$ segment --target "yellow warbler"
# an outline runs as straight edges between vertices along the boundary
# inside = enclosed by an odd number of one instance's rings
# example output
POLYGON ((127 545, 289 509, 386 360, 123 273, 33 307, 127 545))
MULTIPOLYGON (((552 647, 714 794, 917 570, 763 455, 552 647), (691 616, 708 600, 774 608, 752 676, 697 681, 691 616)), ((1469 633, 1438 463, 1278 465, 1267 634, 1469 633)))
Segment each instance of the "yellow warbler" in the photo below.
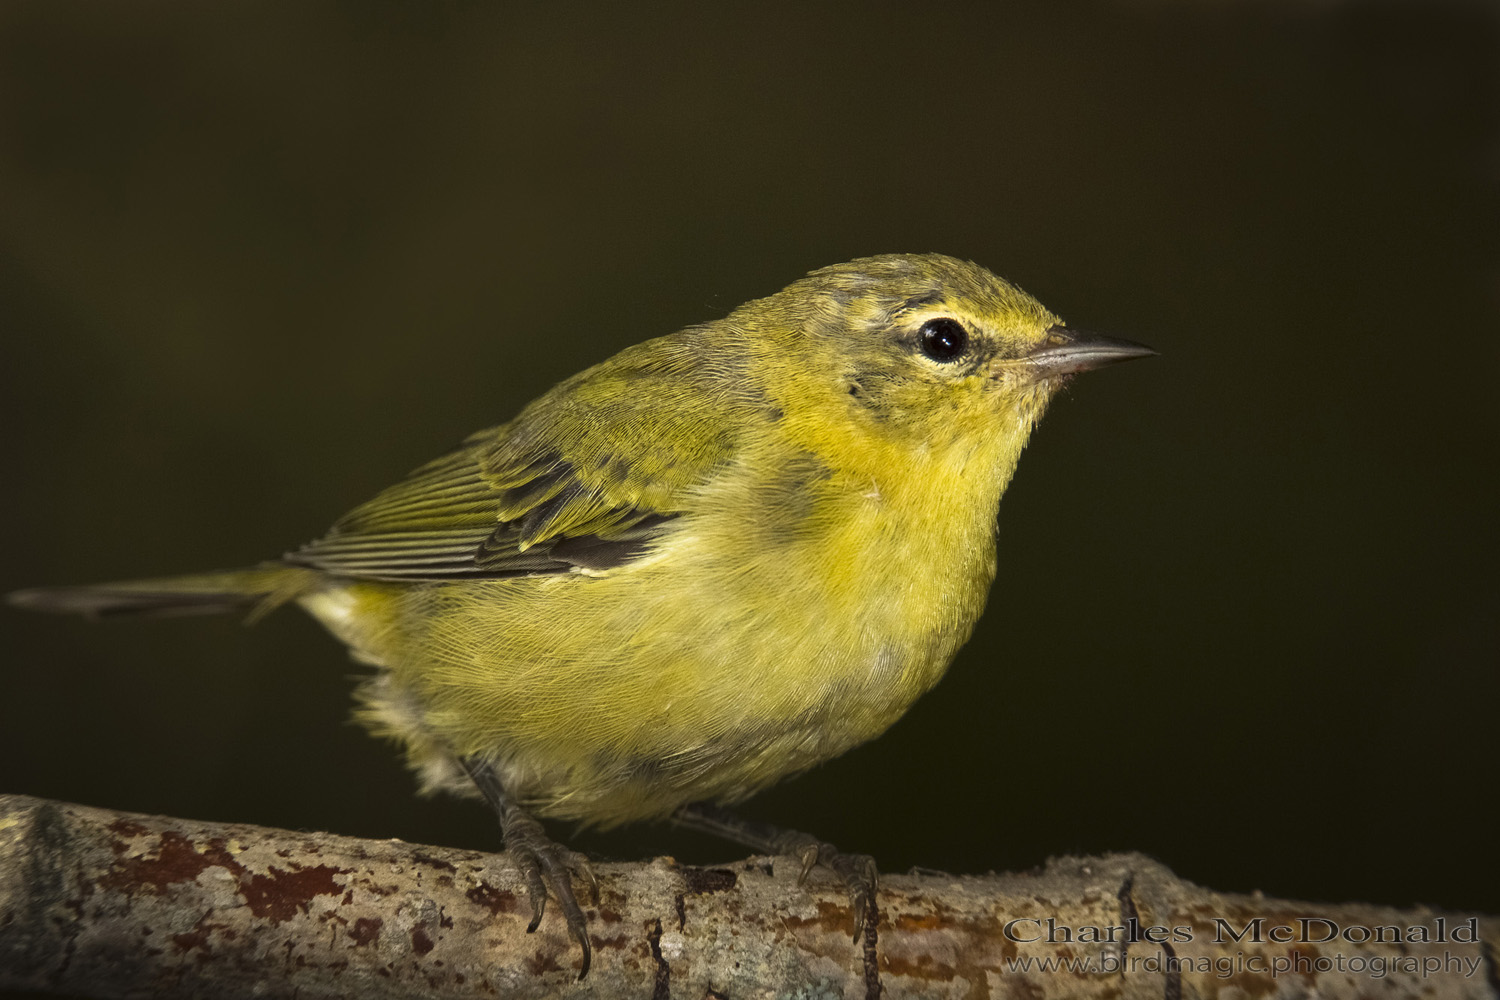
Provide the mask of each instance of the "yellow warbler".
POLYGON ((568 876, 581 860, 545 835, 535 816, 603 826, 671 816, 763 849, 793 851, 833 866, 848 882, 859 922, 874 915, 873 867, 809 837, 743 824, 717 809, 878 736, 938 681, 979 617, 996 570, 996 508, 1029 435, 1054 392, 1074 373, 1153 353, 1138 344, 1071 331, 1034 299, 975 264, 933 254, 873 256, 822 269, 721 319, 634 346, 554 387, 506 424, 480 433, 341 518, 324 538, 250 570, 12 594, 20 606, 104 616, 301 605, 374 670, 359 690, 358 718, 376 734, 399 740, 425 789, 485 795, 531 885, 535 927, 550 888, 589 961, 589 936, 568 876))

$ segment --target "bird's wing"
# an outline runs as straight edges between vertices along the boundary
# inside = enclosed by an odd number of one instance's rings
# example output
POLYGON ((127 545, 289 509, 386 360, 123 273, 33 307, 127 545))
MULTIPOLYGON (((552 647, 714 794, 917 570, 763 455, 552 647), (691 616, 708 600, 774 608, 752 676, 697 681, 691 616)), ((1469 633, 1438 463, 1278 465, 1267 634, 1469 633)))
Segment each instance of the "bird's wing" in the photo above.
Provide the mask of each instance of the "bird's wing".
POLYGON ((460 449, 427 465, 341 518, 325 537, 283 557, 289 562, 348 577, 411 582, 493 578, 615 568, 642 555, 670 520, 682 512, 685 495, 729 459, 734 423, 710 395, 683 385, 680 371, 660 371, 638 364, 626 370, 630 377, 606 381, 603 387, 565 384, 509 424, 471 436, 460 449))

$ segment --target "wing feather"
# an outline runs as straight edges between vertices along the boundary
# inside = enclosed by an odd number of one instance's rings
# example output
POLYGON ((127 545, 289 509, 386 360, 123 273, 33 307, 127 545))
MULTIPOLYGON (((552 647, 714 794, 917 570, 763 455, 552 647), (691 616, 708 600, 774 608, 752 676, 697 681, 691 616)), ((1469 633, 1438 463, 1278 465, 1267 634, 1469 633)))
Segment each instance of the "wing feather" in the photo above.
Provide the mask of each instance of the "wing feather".
POLYGON ((722 370, 692 365, 690 331, 637 346, 553 389, 509 424, 470 436, 456 451, 429 463, 340 519, 326 536, 284 556, 286 561, 345 577, 412 582, 493 578, 610 569, 641 557, 681 509, 685 495, 728 460, 745 414, 735 412, 743 395, 722 370))

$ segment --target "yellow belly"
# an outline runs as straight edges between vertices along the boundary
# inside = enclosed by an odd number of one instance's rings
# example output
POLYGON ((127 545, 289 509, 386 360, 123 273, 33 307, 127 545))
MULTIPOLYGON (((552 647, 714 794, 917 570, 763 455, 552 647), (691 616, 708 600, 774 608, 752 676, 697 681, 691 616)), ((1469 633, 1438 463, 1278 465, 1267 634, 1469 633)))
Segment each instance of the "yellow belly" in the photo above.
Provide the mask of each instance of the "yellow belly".
MULTIPOLYGON (((410 585, 347 582, 303 599, 304 605, 383 673, 364 689, 363 722, 402 741, 430 787, 467 790, 453 757, 475 755, 493 761, 509 792, 541 814, 602 825, 662 816, 689 800, 733 801, 877 736, 939 679, 981 612, 993 570, 993 520, 944 521, 924 502, 917 517, 871 482, 829 483, 801 515, 754 521, 706 496, 700 513, 678 518, 652 557, 598 576, 575 573, 499 580, 410 585)), ((727 496, 745 492, 729 483, 727 496)))

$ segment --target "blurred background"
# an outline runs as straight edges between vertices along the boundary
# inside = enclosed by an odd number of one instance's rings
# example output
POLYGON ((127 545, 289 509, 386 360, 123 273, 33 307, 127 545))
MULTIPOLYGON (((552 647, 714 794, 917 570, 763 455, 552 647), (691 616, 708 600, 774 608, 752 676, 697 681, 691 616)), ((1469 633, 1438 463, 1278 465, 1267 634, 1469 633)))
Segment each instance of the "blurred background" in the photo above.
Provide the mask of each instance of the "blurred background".
MULTIPOLYGON (((756 799, 744 811, 874 854, 885 869, 1024 870, 1054 855, 1139 849, 1216 890, 1500 911, 1493 850, 1500 614, 1496 471, 1500 446, 1500 18, 1493 3, 1410 2, 759 5, 747 13, 699 5, 314 3, 73 5, 15 0, 0 5, 0 384, 5 476, 1 590, 237 566, 315 538, 341 513, 478 428, 501 422, 557 380, 634 342, 718 316, 819 266, 868 253, 936 250, 975 260, 1016 281, 1075 325, 1150 342, 1162 357, 1079 379, 1043 422, 1000 509, 1001 572, 988 615, 944 682, 881 740, 756 799)), ((499 844, 490 814, 472 803, 418 800, 395 754, 347 722, 354 663, 304 615, 98 625, 0 610, 0 789, 114 808, 481 848, 499 844)), ((724 861, 736 850, 656 827, 576 839, 599 857, 724 861)))

